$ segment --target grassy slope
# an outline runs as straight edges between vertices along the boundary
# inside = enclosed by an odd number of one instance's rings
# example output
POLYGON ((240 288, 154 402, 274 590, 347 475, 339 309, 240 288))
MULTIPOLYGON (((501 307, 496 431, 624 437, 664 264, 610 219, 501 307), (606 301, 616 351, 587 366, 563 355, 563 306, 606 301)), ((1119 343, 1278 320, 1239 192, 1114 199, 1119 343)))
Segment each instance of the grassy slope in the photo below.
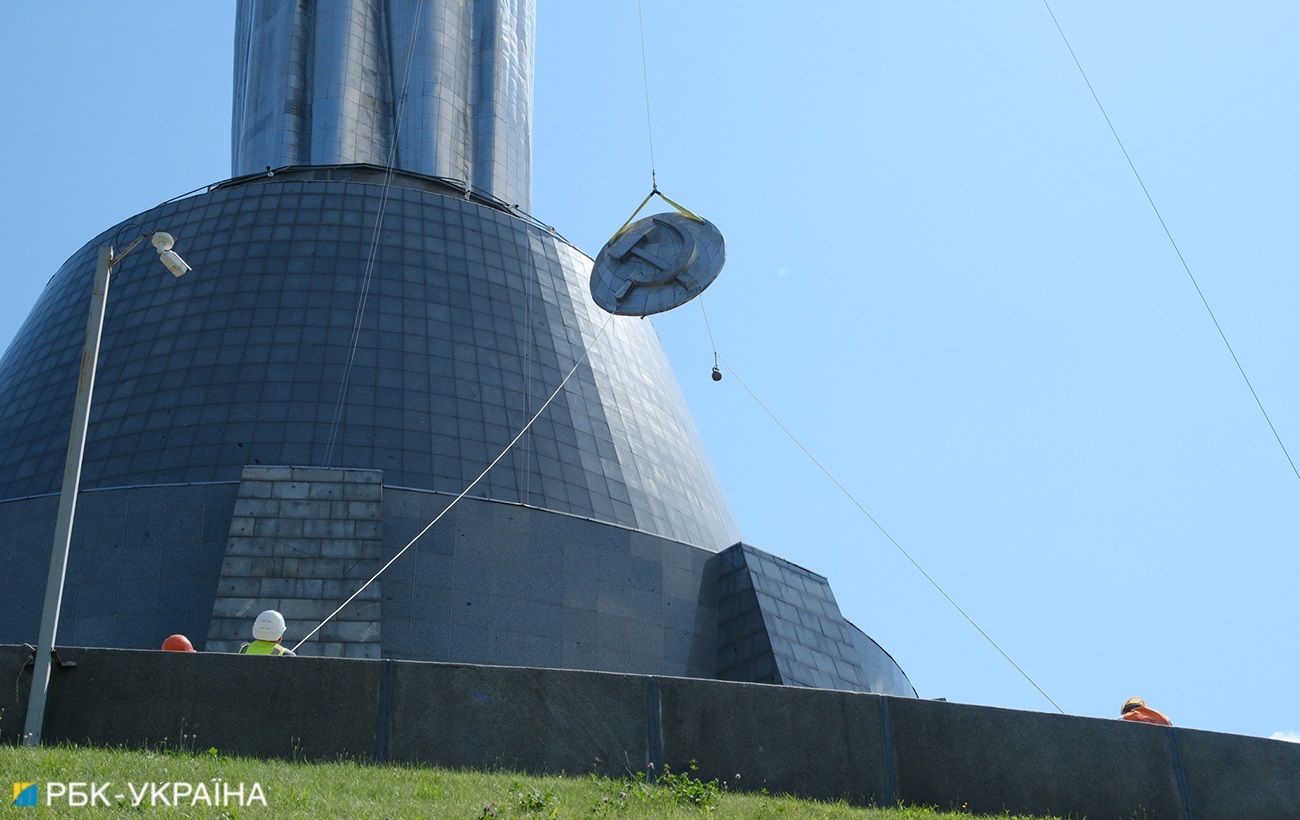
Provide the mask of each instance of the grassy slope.
POLYGON ((111 802, 118 792, 125 794, 124 805, 93 809, 67 806, 63 801, 32 811, 42 817, 115 816, 316 818, 321 817, 551 818, 616 817, 643 818, 710 817, 853 818, 857 820, 970 820, 971 814, 938 812, 927 808, 868 809, 727 790, 679 774, 652 786, 640 779, 616 780, 587 776, 547 777, 505 772, 449 771, 422 767, 365 765, 352 762, 311 763, 230 758, 216 752, 132 751, 69 747, 30 749, 0 745, 0 767, 10 781, 40 783, 42 806, 46 800, 49 782, 115 783, 105 792, 111 802), (266 809, 259 804, 240 807, 235 799, 226 806, 191 805, 186 798, 177 806, 163 805, 132 807, 128 783, 140 789, 144 783, 206 783, 210 793, 217 778, 236 786, 242 784, 247 796, 257 782, 265 795, 266 809))

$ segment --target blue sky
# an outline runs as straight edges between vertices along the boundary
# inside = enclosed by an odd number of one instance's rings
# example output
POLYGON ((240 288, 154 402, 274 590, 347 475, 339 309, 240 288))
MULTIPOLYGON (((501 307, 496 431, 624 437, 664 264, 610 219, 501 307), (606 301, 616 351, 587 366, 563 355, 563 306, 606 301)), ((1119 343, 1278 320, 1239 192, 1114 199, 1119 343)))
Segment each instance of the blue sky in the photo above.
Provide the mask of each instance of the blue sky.
MULTIPOLYGON (((642 0, 655 163, 661 191, 717 224, 728 240, 728 264, 703 299, 654 319, 748 542, 828 576, 843 612, 895 656, 923 696, 1040 712, 1056 709, 968 623, 771 419, 764 406, 1066 713, 1112 718, 1129 695, 1141 695, 1181 726, 1261 736, 1300 732, 1296 614, 1300 484, 1041 2, 808 3, 642 0), (728 377, 716 384, 706 316, 728 377)), ((1292 251, 1300 173, 1296 155, 1299 6, 1280 2, 1056 0, 1050 5, 1282 441, 1300 460, 1300 327, 1294 319, 1300 288, 1292 251)), ((0 57, 8 82, 3 210, 6 254, 0 344, 6 346, 52 272, 98 230, 162 201, 228 177, 233 4, 76 0, 53 17, 35 4, 9 4, 3 13, 13 38, 0 57)), ((650 190, 650 165, 637 3, 539 0, 532 212, 592 255, 650 190)))

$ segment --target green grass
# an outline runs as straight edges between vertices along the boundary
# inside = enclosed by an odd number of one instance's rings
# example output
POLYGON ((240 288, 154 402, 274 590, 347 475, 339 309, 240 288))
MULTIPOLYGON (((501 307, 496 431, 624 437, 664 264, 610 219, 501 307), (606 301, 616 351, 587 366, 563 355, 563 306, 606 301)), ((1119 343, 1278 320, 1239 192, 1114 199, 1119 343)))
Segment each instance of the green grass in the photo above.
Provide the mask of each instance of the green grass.
MULTIPOLYGON (((30 811, 33 817, 163 816, 171 818, 406 818, 693 818, 851 818, 859 820, 970 820, 974 815, 916 807, 876 809, 739 791, 713 781, 704 783, 689 772, 668 774, 652 785, 639 775, 620 780, 591 776, 538 776, 507 772, 453 771, 415 766, 360 764, 348 761, 313 763, 231 758, 216 751, 135 751, 65 746, 32 749, 0 745, 0 768, 12 782, 39 783, 41 807, 30 811), (224 806, 191 805, 192 799, 180 800, 181 805, 149 805, 151 795, 144 796, 142 806, 133 806, 129 783, 138 791, 146 783, 205 784, 210 796, 221 783, 244 787, 245 800, 252 796, 254 783, 259 784, 266 802, 243 806, 234 798, 224 806), (90 809, 68 805, 64 799, 46 808, 47 782, 111 783, 104 793, 113 806, 90 809)), ((21 819, 23 808, 11 808, 10 785, 3 783, 6 811, 21 819)), ((1022 816, 1000 815, 1003 819, 1030 820, 1022 816)))

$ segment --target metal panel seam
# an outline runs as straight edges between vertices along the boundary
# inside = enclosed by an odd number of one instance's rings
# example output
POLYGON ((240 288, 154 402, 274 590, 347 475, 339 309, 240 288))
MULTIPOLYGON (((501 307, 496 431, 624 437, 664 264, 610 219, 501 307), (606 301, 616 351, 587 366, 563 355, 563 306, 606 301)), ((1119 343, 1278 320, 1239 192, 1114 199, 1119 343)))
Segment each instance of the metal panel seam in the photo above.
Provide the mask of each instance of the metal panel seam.
POLYGON ((1193 816, 1190 791, 1183 762, 1177 728, 1170 727, 1170 743, 1172 763, 1180 797, 1184 810, 1185 820, 1193 820, 1193 816))
POLYGON ((390 659, 383 659, 381 666, 381 673, 377 704, 375 739, 373 758, 375 763, 387 763, 389 758, 389 721, 393 690, 394 668, 394 661, 390 659))
POLYGON ((650 676, 646 678, 647 684, 647 745, 649 761, 648 779, 653 782, 657 779, 657 775, 662 765, 662 722, 660 694, 656 676, 650 676))
POLYGON ((883 807, 897 807, 897 792, 895 760, 893 755, 892 730, 887 696, 878 695, 881 726, 882 750, 882 788, 881 803, 883 807))

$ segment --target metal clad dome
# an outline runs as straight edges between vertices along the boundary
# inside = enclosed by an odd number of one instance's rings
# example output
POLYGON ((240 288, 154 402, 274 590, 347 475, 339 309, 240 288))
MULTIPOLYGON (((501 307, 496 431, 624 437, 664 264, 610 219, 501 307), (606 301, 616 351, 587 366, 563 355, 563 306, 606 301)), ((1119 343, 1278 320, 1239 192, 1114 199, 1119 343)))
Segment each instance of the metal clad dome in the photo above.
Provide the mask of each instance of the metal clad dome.
MULTIPOLYGON (((470 494, 611 522, 716 551, 738 540, 737 528, 653 329, 645 322, 605 316, 587 298, 591 260, 545 229, 494 207, 436 190, 436 184, 412 175, 388 191, 373 264, 367 264, 384 187, 364 182, 314 179, 307 172, 255 178, 161 206, 126 221, 169 230, 196 271, 181 281, 159 275, 149 254, 136 254, 114 269, 81 486, 85 489, 237 480, 245 464, 299 464, 382 469, 388 485, 459 493, 501 452, 589 348, 588 357, 528 433, 470 494), (354 351, 351 330, 363 305, 354 351)), ((116 226, 88 243, 57 272, 0 365, 0 500, 58 492, 96 248, 120 234, 116 226)))

